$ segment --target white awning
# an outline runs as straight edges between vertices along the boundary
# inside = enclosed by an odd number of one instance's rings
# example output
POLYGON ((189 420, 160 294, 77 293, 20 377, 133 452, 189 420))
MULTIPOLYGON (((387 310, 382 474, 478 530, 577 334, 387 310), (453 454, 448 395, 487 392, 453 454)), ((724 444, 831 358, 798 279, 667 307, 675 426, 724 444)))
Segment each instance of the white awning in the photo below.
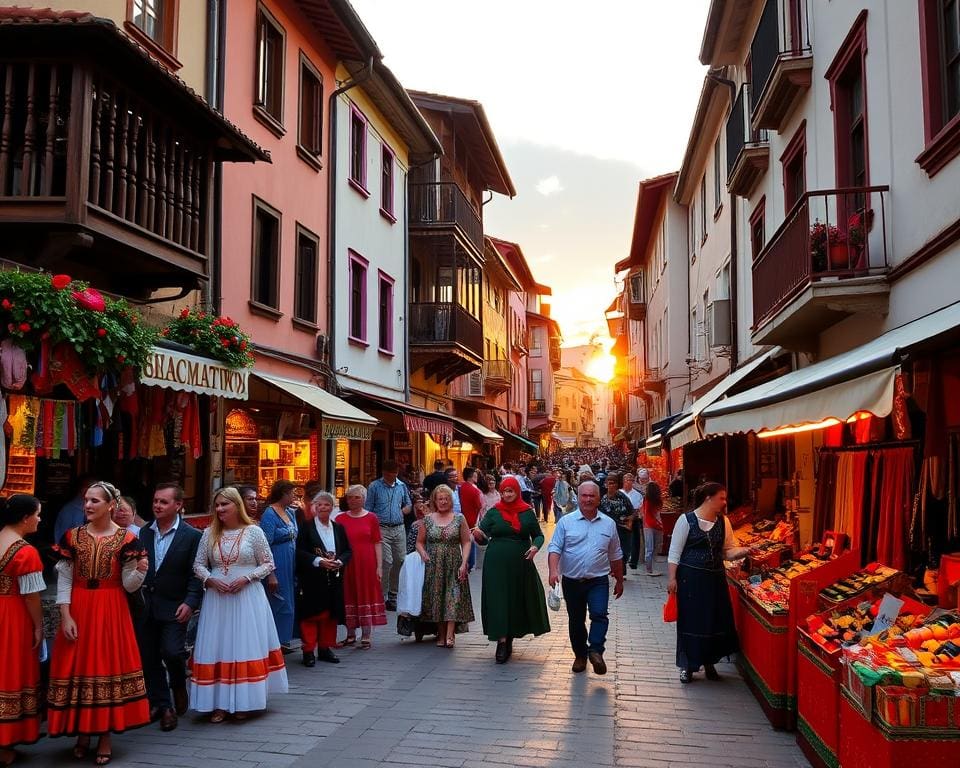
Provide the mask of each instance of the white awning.
POLYGON ((498 443, 503 443, 503 437, 499 434, 490 430, 482 424, 474 421, 458 417, 453 417, 454 421, 458 423, 468 430, 474 433, 486 441, 498 443))
POLYGON ((914 346, 960 329, 960 301, 892 330, 859 347, 769 381, 707 407, 703 412, 705 434, 745 432, 816 423, 829 418, 845 420, 861 410, 880 416, 888 415, 892 409, 893 381, 905 351, 914 346))
POLYGON ((268 384, 277 388, 296 398, 322 414, 322 439, 340 439, 369 440, 372 435, 373 427, 378 423, 377 419, 316 385, 292 380, 254 371, 254 376, 268 384))
POLYGON ((154 346, 151 351, 140 373, 140 382, 145 385, 185 391, 237 400, 246 400, 248 396, 248 379, 250 371, 248 368, 234 369, 219 361, 177 350, 154 346))
POLYGON ((782 352, 781 347, 774 347, 745 364, 728 375, 694 402, 690 410, 690 414, 676 422, 666 433, 670 440, 671 449, 679 448, 688 443, 700 440, 708 434, 700 432, 699 416, 705 409, 725 396, 728 391, 766 362, 782 352))

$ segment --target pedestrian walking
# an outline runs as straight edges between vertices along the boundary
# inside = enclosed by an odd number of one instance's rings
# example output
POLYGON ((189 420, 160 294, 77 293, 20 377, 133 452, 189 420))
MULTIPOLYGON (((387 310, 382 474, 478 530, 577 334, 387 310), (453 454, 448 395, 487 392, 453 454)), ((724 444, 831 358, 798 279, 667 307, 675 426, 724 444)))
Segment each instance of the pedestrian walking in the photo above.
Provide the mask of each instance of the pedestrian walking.
POLYGON ((563 516, 558 523, 548 548, 549 582, 551 587, 562 581, 562 589, 568 614, 570 641, 575 658, 572 668, 574 673, 584 672, 589 658, 595 674, 606 674, 606 664, 603 657, 608 626, 609 579, 612 574, 615 582, 613 593, 616 599, 623 595, 624 583, 623 555, 614 521, 599 512, 600 490, 596 482, 584 480, 578 488, 578 510, 563 516), (590 620, 589 633, 585 624, 588 612, 590 620))
POLYGON ((297 602, 302 642, 302 658, 304 666, 313 667, 317 659, 330 663, 339 663, 339 659, 332 649, 337 643, 337 625, 346 623, 343 582, 344 567, 351 561, 352 553, 345 528, 330 518, 336 502, 332 494, 322 490, 308 503, 305 522, 299 531, 296 550, 297 570, 297 602))
POLYGON ((718 680, 719 676, 714 665, 722 658, 738 651, 739 644, 734 622, 723 562, 743 557, 751 552, 750 547, 737 547, 730 522, 724 514, 728 493, 720 483, 707 482, 695 490, 695 509, 678 518, 673 531, 668 561, 669 576, 668 593, 676 594, 678 611, 676 663, 680 670, 680 683, 691 683, 693 674, 703 666, 707 679, 718 680))
POLYGON ((366 489, 363 485, 351 485, 346 492, 347 510, 335 518, 345 529, 352 553, 351 562, 344 568, 344 591, 347 634, 343 644, 349 647, 356 642, 356 629, 361 629, 360 649, 369 649, 372 645, 372 627, 387 624, 382 589, 382 554, 381 527, 376 516, 364 508, 366 489))
POLYGON ((651 482, 647 484, 642 507, 642 518, 643 536, 645 548, 645 567, 647 575, 652 577, 661 576, 660 572, 655 570, 654 565, 655 557, 661 547, 663 532, 663 525, 661 516, 663 505, 661 491, 658 484, 651 482))
POLYGON ((85 524, 67 530, 56 548, 59 557, 57 599, 62 621, 53 648, 48 689, 48 734, 52 737, 67 735, 77 736, 74 758, 86 759, 92 735, 99 735, 95 756, 96 765, 106 765, 112 760, 112 734, 143 726, 150 721, 150 711, 137 642, 125 594, 139 591, 149 566, 147 554, 138 538, 114 523, 111 517, 121 495, 111 483, 99 481, 88 486, 84 498, 85 524))
POLYGON ((600 499, 599 511, 612 519, 616 524, 616 528, 621 548, 625 559, 630 555, 632 548, 632 535, 633 521, 638 515, 638 510, 634 508, 632 501, 621 489, 621 479, 619 473, 611 472, 606 477, 604 484, 606 492, 600 499))
POLYGON ((541 498, 541 509, 542 521, 545 523, 549 521, 551 511, 553 510, 555 487, 557 483, 557 472, 551 469, 538 476, 537 481, 541 498))
POLYGON ((40 647, 43 640, 43 621, 41 594, 44 590, 43 565, 38 551, 25 541, 25 537, 36 533, 40 522, 41 504, 34 496, 16 493, 7 499, 0 498, 0 656, 3 660, 0 674, 0 766, 9 766, 15 759, 14 746, 34 744, 40 737, 40 647))
POLYGON ((481 611, 484 632, 489 640, 497 642, 495 659, 498 664, 506 663, 512 655, 513 640, 531 634, 538 636, 550 631, 542 583, 533 561, 545 541, 536 514, 530 505, 522 499, 519 483, 514 477, 506 477, 500 482, 501 501, 483 516, 474 538, 487 542, 482 582, 481 611))
POLYGON ((474 620, 474 615, 468 577, 470 549, 472 544, 470 529, 462 513, 454 511, 453 502, 454 493, 448 486, 437 486, 430 496, 430 510, 421 523, 418 533, 416 548, 425 565, 422 605, 420 617, 424 622, 437 622, 437 646, 453 649, 457 625, 465 625, 474 620))
POLYGON ((288 480, 277 480, 272 486, 259 524, 270 546, 275 570, 267 578, 267 588, 270 606, 274 618, 279 639, 284 652, 289 652, 294 626, 294 578, 296 541, 298 530, 295 501, 295 485, 288 480))
POLYGON ((248 516, 239 492, 229 487, 220 490, 213 499, 214 513, 210 526, 202 533, 194 563, 194 572, 205 588, 191 670, 191 703, 196 712, 211 713, 210 722, 222 723, 230 713, 237 720, 243 720, 252 712, 266 709, 268 696, 288 691, 287 675, 276 626, 262 582, 274 569, 272 552, 264 532, 248 516))
MULTIPOLYGON (((397 633, 404 637, 415 637, 416 642, 421 642, 424 636, 437 634, 437 622, 422 621, 419 616, 412 616, 405 614, 397 614, 397 633)), ((423 519, 430 510, 426 500, 418 493, 412 494, 414 510, 414 520, 407 533, 406 548, 406 555, 416 554, 416 544, 420 529, 423 524, 423 519)))
MULTIPOLYGON (((484 494, 477 485, 480 474, 474 467, 469 466, 464 468, 462 475, 462 480, 456 492, 460 502, 460 511, 463 515, 470 530, 475 528, 486 510, 484 494)), ((471 548, 468 566, 471 573, 476 565, 477 553, 477 545, 471 537, 471 548)))
POLYGON ((553 509, 555 522, 557 521, 573 507, 573 503, 574 491, 572 483, 572 471, 568 470, 557 470, 557 480, 554 487, 553 498, 553 509))
POLYGON ((633 571, 637 569, 644 546, 643 529, 643 521, 640 513, 643 507, 645 480, 638 488, 633 473, 627 472, 622 475, 622 490, 630 500, 636 513, 633 518, 631 529, 631 546, 629 551, 624 551, 624 557, 633 571))
POLYGON ((404 482, 398 478, 398 466, 396 462, 388 459, 382 463, 382 476, 372 482, 366 492, 366 506, 375 516, 380 527, 380 538, 382 545, 382 560, 380 569, 382 595, 386 610, 395 611, 400 572, 406 552, 405 544, 406 530, 404 523, 405 518, 412 513, 412 502, 409 490, 404 482))
POLYGON ((166 483, 156 486, 152 506, 154 521, 140 531, 140 541, 147 553, 148 566, 142 590, 144 608, 136 631, 151 710, 151 721, 160 720, 161 730, 170 731, 177 727, 178 717, 184 715, 188 708, 186 639, 188 622, 199 607, 203 596, 202 584, 192 570, 201 538, 200 531, 182 521, 184 491, 177 483, 166 483))

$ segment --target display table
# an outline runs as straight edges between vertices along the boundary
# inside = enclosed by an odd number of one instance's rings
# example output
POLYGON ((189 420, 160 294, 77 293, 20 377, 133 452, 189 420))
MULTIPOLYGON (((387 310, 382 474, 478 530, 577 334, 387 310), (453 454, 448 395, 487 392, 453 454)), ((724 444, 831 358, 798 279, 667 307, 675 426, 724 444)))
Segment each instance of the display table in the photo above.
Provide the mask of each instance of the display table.
POLYGON ((822 588, 857 570, 860 563, 859 552, 848 552, 790 580, 789 610, 785 613, 770 613, 740 586, 737 596, 738 606, 734 608, 735 617, 739 617, 738 630, 741 648, 737 663, 741 672, 774 728, 792 730, 797 724, 798 649, 799 624, 811 613, 816 612, 818 594, 822 588))

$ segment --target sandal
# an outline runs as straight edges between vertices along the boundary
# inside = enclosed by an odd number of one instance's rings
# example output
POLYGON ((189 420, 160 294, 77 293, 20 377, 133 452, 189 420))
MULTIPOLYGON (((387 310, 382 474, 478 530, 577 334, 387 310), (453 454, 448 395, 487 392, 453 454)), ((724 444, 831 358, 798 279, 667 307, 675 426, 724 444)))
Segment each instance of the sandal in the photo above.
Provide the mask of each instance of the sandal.
POLYGON ((359 648, 362 650, 369 650, 372 646, 372 641, 368 638, 362 638, 360 642, 359 648))
POLYGON ((445 647, 448 649, 453 649, 455 646, 455 640, 453 636, 452 636, 447 639, 445 643, 445 647))
POLYGON ((338 642, 338 647, 345 647, 354 645, 356 642, 356 636, 348 636, 348 637, 339 643, 338 642))
POLYGON ((211 715, 210 720, 211 723, 216 724, 223 723, 226 719, 227 713, 223 710, 218 710, 214 711, 211 715))
POLYGON ((689 684, 692 680, 692 675, 690 671, 686 669, 680 670, 680 682, 684 684, 689 684))
POLYGON ((112 752, 108 753, 97 752, 95 758, 95 764, 99 766, 106 766, 111 762, 112 758, 112 752))

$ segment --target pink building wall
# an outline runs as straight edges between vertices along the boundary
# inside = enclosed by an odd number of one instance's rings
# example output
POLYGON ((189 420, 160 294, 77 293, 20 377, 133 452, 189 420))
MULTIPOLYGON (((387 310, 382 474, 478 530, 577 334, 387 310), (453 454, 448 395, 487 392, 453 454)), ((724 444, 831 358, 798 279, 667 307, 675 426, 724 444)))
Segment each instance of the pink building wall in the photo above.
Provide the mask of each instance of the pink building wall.
MULTIPOLYGON (((538 315, 527 315, 528 333, 528 338, 532 338, 535 328, 541 328, 542 340, 541 353, 539 357, 535 356, 531 343, 530 353, 527 358, 528 371, 527 376, 528 388, 532 370, 542 370, 542 397, 545 401, 546 407, 544 417, 527 415, 527 428, 532 430, 542 426, 551 420, 554 402, 554 372, 550 362, 549 351, 549 342, 550 330, 548 321, 539 319, 538 315)), ((534 397, 533 389, 528 389, 528 395, 530 399, 534 397)))
MULTIPOLYGON (((257 0, 233 0, 227 4, 225 69, 229 73, 224 86, 224 115, 272 155, 272 164, 224 164, 223 178, 222 277, 222 312, 241 323, 256 343, 316 361, 316 335, 325 331, 327 323, 328 177, 330 150, 327 97, 335 87, 336 56, 313 29, 294 3, 287 0, 267 0, 265 5, 285 31, 283 121, 284 135, 280 138, 254 116, 257 0), (254 195, 281 214, 279 296, 279 317, 269 316, 250 308, 254 195), (300 58, 301 50, 323 78, 322 170, 318 170, 297 155, 300 58), (317 329, 293 323, 296 244, 296 230, 298 223, 318 238, 317 329)), ((258 354, 256 367, 282 375, 294 375, 296 368, 258 354)))
POLYGON ((509 412, 509 430, 521 432, 527 427, 528 379, 526 357, 516 349, 514 335, 518 335, 524 347, 527 339, 525 294, 511 290, 508 295, 508 328, 510 355, 512 366, 512 386, 510 391, 509 412))

